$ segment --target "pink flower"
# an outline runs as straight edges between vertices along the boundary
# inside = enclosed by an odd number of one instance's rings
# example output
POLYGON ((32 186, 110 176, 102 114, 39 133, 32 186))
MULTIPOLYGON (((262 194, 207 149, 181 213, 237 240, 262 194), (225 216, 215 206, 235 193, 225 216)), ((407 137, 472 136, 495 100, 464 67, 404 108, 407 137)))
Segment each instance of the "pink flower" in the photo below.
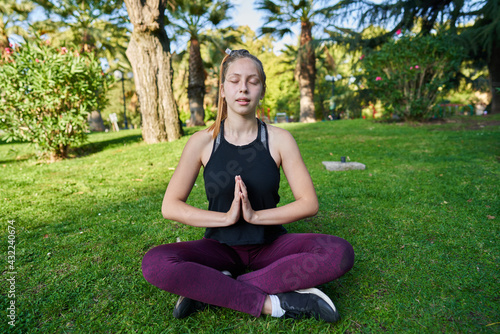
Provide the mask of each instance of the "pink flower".
POLYGON ((65 54, 67 52, 67 48, 66 47, 62 47, 61 50, 62 54, 65 54))
POLYGON ((365 55, 361 55, 359 59, 362 60, 365 58, 365 55))
POLYGON ((415 69, 418 69, 420 67, 417 65, 415 65, 415 69))
POLYGON ((396 35, 400 35, 401 33, 401 29, 399 29, 396 31, 396 35))
POLYGON ((50 40, 46 40, 45 42, 48 46, 50 44, 50 40))
POLYGON ((12 49, 13 45, 12 42, 11 44, 10 42, 9 45, 12 49))
POLYGON ((6 53, 9 54, 13 53, 13 52, 10 48, 6 47, 5 50, 6 53))
POLYGON ((376 80, 377 81, 381 81, 382 79, 380 76, 376 77, 375 81, 376 80))
POLYGON ((413 70, 413 66, 409 68, 411 69, 409 70, 413 70))
POLYGON ((34 60, 37 62, 38 64, 40 62, 38 58, 34 60))

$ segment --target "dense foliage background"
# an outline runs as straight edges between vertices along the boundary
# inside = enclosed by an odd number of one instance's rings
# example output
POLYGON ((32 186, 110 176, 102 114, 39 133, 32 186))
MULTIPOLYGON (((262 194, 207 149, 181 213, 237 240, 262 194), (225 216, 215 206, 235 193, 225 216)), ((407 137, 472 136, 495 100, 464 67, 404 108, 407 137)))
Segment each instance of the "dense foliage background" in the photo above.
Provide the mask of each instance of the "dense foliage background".
MULTIPOLYGON (((455 110, 461 112, 482 104, 490 114, 493 110, 491 103, 495 91, 491 56, 498 44, 498 22, 493 19, 500 8, 496 1, 439 1, 431 3, 417 3, 406 1, 372 3, 353 0, 344 0, 332 5, 313 0, 296 3, 287 0, 258 2, 255 6, 264 14, 264 25, 257 33, 245 26, 238 26, 232 20, 235 4, 220 0, 200 4, 173 0, 165 9, 165 29, 173 46, 173 93, 181 121, 190 125, 196 112, 204 112, 205 124, 213 120, 217 106, 219 65, 226 48, 245 48, 263 60, 268 77, 268 91, 260 113, 272 121, 277 113, 287 113, 289 120, 300 121, 302 95, 299 86, 302 75, 303 41, 277 49, 277 41, 286 34, 298 34, 300 20, 311 25, 311 39, 315 68, 307 68, 315 73, 312 95, 317 120, 336 118, 377 117, 394 114, 404 119, 420 120, 435 116, 439 103, 455 105, 455 110), (194 108, 190 101, 203 101, 203 110, 194 108), (349 17, 358 21, 359 27, 348 26, 349 17), (435 58, 437 48, 447 51, 435 58), (325 80, 328 75, 337 78, 334 82, 325 80), (393 73, 389 81, 386 73, 393 73), (382 78, 373 82, 373 76, 382 78)), ((131 65, 125 53, 132 29, 124 2, 82 1, 20 1, 3 1, 0 28, 0 48, 4 60, 8 55, 9 46, 37 34, 55 46, 76 45, 78 53, 90 52, 101 62, 104 72, 110 76, 118 69, 125 75, 124 88, 119 81, 107 93, 110 104, 99 109, 106 128, 111 129, 109 114, 117 113, 119 123, 123 128, 126 118, 129 127, 138 128, 142 125, 141 106, 135 88, 131 65)))

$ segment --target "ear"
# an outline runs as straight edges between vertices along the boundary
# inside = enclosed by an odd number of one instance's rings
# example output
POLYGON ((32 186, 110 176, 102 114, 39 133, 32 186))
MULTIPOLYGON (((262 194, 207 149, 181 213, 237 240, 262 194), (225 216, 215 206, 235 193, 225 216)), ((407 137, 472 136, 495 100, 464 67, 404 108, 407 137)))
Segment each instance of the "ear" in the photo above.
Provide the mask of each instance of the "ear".
POLYGON ((222 83, 220 86, 220 93, 222 98, 225 98, 224 86, 222 83))

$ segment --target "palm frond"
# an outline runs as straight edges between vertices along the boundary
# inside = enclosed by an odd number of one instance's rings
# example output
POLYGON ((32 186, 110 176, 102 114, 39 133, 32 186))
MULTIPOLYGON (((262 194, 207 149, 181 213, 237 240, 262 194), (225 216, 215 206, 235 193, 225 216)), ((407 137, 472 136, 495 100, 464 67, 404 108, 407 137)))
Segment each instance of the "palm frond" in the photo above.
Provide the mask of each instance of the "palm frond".
POLYGON ((261 36, 267 34, 281 38, 288 34, 292 35, 293 31, 289 28, 286 27, 281 29, 273 27, 261 27, 258 31, 259 36, 261 36))
POLYGON ((255 7, 257 10, 261 10, 269 12, 273 15, 278 16, 282 14, 281 9, 282 6, 279 5, 270 0, 260 0, 262 1, 258 1, 255 3, 255 7))

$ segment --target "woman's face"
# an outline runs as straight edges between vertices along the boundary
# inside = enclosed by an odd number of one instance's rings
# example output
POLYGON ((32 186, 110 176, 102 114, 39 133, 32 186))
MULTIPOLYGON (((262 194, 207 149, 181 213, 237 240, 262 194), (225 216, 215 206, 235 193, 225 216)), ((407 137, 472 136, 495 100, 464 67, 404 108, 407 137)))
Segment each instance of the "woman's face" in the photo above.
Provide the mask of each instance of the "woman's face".
POLYGON ((241 58, 231 64, 227 70, 225 80, 221 87, 221 94, 225 99, 227 104, 228 112, 234 112, 242 115, 255 113, 259 102, 263 97, 264 93, 263 88, 263 84, 260 79, 257 66, 254 61, 248 58, 241 58))

